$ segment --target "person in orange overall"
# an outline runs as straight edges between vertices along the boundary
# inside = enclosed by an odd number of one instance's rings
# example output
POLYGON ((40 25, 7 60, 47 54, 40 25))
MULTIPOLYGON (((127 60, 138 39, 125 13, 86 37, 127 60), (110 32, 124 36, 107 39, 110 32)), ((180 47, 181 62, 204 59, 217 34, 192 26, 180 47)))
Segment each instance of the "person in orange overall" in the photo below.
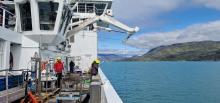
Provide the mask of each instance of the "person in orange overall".
POLYGON ((56 73, 57 77, 57 87, 59 88, 61 87, 60 83, 61 85, 60 81, 61 83, 62 75, 62 71, 64 70, 64 66, 62 62, 60 57, 58 57, 56 63, 54 65, 54 69, 56 73))

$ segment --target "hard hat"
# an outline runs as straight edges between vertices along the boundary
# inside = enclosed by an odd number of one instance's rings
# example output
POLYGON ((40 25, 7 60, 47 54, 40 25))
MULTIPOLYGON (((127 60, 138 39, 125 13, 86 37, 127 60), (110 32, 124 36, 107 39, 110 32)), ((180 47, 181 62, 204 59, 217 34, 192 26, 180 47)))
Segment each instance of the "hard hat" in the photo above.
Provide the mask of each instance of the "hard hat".
POLYGON ((61 57, 57 57, 57 60, 61 60, 61 57))
POLYGON ((94 61, 98 64, 101 62, 99 61, 101 60, 97 59, 94 61))

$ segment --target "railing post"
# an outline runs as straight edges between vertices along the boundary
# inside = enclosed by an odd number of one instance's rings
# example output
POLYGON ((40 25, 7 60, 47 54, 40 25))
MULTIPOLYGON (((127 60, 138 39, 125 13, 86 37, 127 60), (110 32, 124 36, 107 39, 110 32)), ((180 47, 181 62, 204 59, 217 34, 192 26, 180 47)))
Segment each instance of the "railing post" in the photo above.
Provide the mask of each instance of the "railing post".
POLYGON ((93 6, 93 12, 94 14, 96 10, 95 7, 95 3, 93 6))
POLYGON ((8 70, 6 70, 6 103, 9 103, 9 101, 8 94, 9 96, 8 89, 8 70))
POLYGON ((87 4, 85 4, 85 13, 87 13, 87 4))
POLYGON ((77 14, 79 11, 79 5, 77 5, 77 14))
POLYGON ((5 21, 6 11, 7 10, 3 9, 3 14, 2 23, 2 27, 6 28, 5 27, 5 21))

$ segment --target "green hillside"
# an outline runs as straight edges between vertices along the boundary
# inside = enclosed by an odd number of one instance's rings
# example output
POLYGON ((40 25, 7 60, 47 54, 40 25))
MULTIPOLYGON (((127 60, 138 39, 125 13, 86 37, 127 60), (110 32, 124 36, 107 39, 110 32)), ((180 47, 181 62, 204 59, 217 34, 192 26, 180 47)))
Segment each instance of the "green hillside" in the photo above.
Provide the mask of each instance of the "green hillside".
POLYGON ((218 41, 203 41, 199 42, 194 42, 182 43, 165 46, 163 46, 157 47, 151 50, 147 53, 143 55, 138 57, 133 57, 126 60, 137 61, 153 61, 157 60, 166 61, 178 61, 182 60, 189 61, 211 61, 220 60, 220 42, 218 41))

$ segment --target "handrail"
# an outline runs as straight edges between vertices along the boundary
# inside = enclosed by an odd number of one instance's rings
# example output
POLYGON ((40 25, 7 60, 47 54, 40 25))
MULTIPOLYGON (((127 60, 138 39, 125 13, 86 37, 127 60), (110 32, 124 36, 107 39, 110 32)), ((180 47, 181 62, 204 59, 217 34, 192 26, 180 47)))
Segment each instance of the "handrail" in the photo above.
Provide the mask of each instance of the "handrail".
POLYGON ((0 6, 0 10, 2 11, 2 14, 0 14, 0 26, 7 28, 9 28, 10 24, 9 25, 10 21, 12 21, 14 16, 16 15, 6 9, 5 10, 4 6, 0 6))
POLYGON ((8 9, 2 8, 5 6, 1 6, 0 9, 4 10, 11 15, 14 16, 16 14, 14 14, 7 10, 8 9))
MULTIPOLYGON (((12 71, 22 71, 22 74, 24 77, 23 72, 26 70, 27 70, 28 73, 28 69, 15 70, 5 69, 2 70, 0 70, 0 72, 6 72, 5 86, 6 88, 5 87, 6 90, 6 94, 7 92, 6 97, 6 103, 9 103, 9 99, 8 95, 9 91, 8 93, 9 86, 9 82, 8 77, 9 79, 9 73, 7 72, 12 71)), ((19 86, 19 81, 18 84, 19 86)), ((24 82, 24 79, 23 80, 24 82)))
POLYGON ((104 94, 104 95, 106 98, 107 103, 123 103, 123 102, 117 93, 108 79, 99 67, 99 74, 101 79, 102 85, 102 87, 104 91, 103 90, 104 94))
MULTIPOLYGON (((98 9, 98 8, 94 6, 90 6, 86 5, 88 6, 81 5, 77 5, 79 6, 75 9, 78 9, 77 12, 78 13, 82 12, 85 13, 92 13, 101 14, 99 15, 103 14, 106 8, 102 9, 98 9), (87 11, 88 8, 93 8, 93 10, 91 10, 87 11), (80 8, 82 10, 84 11, 79 11, 80 8), (92 11, 93 12, 91 12, 91 11, 92 11)), ((106 6, 107 6, 107 5, 106 4, 106 6)))
POLYGON ((25 71, 29 71, 29 69, 25 69, 15 70, 6 69, 2 69, 1 71, 0 69, 0 72, 11 71, 23 71, 21 72, 25 71))

